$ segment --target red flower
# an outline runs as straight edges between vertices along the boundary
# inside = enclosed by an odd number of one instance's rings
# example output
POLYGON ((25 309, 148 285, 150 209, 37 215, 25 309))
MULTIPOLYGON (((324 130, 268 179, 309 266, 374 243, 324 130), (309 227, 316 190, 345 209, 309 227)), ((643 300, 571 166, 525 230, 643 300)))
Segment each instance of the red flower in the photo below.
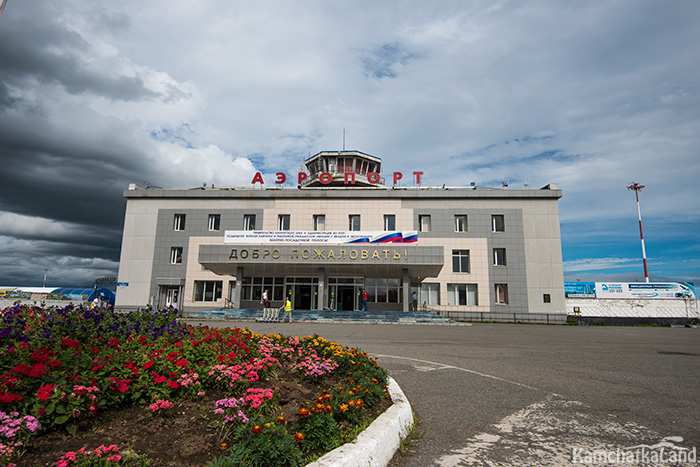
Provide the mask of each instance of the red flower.
POLYGON ((149 368, 155 363, 153 362, 155 361, 151 360, 147 362, 143 365, 143 368, 144 370, 149 368))
POLYGON ((77 348, 79 345, 79 341, 69 338, 63 338, 62 341, 61 345, 64 346, 71 348, 77 348))
POLYGON ((59 366, 63 363, 59 360, 49 360, 48 363, 49 367, 54 367, 59 366))
POLYGON ((117 338, 111 338, 108 342, 108 343, 110 346, 114 346, 118 345, 118 341, 119 342, 117 338))
POLYGON ((262 428, 260 425, 256 425, 251 429, 252 433, 257 435, 258 434, 262 432, 262 428))
POLYGON ((175 389, 176 389, 180 386, 179 385, 176 381, 168 380, 167 385, 172 388, 175 389))
POLYGON ((47 385, 40 387, 37 392, 37 396, 40 400, 45 401, 50 397, 54 387, 52 384, 47 384, 47 385))
POLYGON ((29 371, 28 376, 33 377, 38 377, 42 375, 48 371, 43 363, 38 363, 34 365, 33 364, 29 371))
POLYGON ((19 395, 12 394, 12 393, 7 392, 0 395, 0 402, 9 403, 23 399, 23 396, 19 395))
POLYGON ((140 341, 138 342, 142 344, 146 341, 146 337, 144 336, 140 336, 138 340, 140 341))
POLYGON ((29 367, 25 364, 18 364, 11 370, 15 372, 26 375, 29 373, 29 367))
POLYGON ((154 380, 155 383, 162 383, 166 381, 168 379, 164 376, 160 375, 156 375, 153 380, 154 380))

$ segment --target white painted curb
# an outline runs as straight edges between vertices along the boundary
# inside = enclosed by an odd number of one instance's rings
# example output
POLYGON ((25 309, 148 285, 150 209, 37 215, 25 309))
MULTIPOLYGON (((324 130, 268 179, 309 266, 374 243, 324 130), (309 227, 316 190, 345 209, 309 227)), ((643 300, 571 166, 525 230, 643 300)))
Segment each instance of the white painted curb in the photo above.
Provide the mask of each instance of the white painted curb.
POLYGON ((386 467, 399 447, 401 440, 406 437, 413 424, 413 417, 410 404, 400 388, 393 378, 389 377, 387 381, 388 389, 393 405, 382 414, 365 430, 353 442, 344 444, 311 463, 307 464, 307 467, 323 467, 327 466, 340 467, 386 467))

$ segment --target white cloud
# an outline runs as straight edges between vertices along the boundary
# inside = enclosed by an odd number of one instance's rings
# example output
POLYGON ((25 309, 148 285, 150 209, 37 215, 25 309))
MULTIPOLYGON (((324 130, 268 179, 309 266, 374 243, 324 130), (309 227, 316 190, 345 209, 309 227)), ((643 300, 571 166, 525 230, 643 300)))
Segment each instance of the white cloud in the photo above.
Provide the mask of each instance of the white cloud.
POLYGON ((586 258, 568 261, 564 261, 564 268, 565 272, 592 271, 606 270, 618 268, 626 268, 633 264, 639 263, 640 259, 626 258, 605 257, 603 258, 586 258))

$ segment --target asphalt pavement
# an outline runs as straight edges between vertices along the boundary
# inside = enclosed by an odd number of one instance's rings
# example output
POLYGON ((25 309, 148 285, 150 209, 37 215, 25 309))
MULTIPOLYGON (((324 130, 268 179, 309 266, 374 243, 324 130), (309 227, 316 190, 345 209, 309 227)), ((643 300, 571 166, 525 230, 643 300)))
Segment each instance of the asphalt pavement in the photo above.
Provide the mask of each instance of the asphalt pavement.
POLYGON ((253 332, 303 336, 316 334, 345 346, 357 347, 378 358, 379 364, 388 370, 411 402, 417 419, 419 435, 411 453, 398 459, 392 464, 400 467, 453 466, 556 466, 588 464, 604 456, 607 464, 626 461, 626 465, 667 465, 668 455, 690 456, 700 445, 700 328, 615 327, 495 324, 476 324, 472 326, 351 324, 224 322, 206 321, 209 326, 249 327, 253 332), (666 458, 657 457, 660 450, 665 452, 666 458))

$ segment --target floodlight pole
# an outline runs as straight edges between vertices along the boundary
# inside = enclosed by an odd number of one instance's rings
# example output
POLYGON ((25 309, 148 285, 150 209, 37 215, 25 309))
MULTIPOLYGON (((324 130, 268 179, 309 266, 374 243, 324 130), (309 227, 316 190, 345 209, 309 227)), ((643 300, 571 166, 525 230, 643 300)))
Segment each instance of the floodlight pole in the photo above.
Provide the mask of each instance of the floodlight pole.
POLYGON ((641 213, 638 193, 645 187, 633 181, 632 184, 626 188, 631 191, 635 191, 636 200, 638 213, 639 225, 641 241, 643 261, 644 272, 645 276, 645 280, 648 284, 649 278, 645 248, 643 235, 641 213))

